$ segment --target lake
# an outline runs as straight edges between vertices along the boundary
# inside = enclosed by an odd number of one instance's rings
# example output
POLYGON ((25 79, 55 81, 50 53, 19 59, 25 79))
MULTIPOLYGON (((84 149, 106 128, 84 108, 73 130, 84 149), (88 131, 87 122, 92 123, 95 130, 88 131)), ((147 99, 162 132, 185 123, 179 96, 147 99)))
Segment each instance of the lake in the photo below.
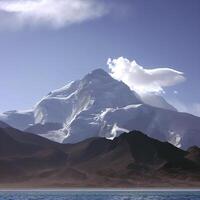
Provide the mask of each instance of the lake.
POLYGON ((71 191, 67 190, 69 191, 0 191, 0 200, 200 200, 200 192, 198 191, 106 191, 93 191, 95 190, 89 191, 71 191))

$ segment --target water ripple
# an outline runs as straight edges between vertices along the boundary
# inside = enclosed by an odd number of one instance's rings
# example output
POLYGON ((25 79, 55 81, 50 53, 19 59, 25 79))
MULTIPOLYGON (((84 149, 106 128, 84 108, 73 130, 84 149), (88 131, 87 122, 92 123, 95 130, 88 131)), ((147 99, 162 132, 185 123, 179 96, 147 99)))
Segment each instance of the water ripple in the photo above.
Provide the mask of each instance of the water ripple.
POLYGON ((22 191, 18 192, 14 191, 13 192, 3 191, 5 192, 0 192, 0 200, 200 200, 200 192, 196 192, 192 191, 188 192, 179 192, 181 191, 173 192, 135 192, 137 191, 130 192, 124 191, 120 192, 118 191, 110 192, 112 191, 99 192, 91 191, 93 192, 65 191, 56 191, 58 192, 52 191, 47 191, 49 192, 41 191, 31 191, 33 192, 26 191, 22 191))

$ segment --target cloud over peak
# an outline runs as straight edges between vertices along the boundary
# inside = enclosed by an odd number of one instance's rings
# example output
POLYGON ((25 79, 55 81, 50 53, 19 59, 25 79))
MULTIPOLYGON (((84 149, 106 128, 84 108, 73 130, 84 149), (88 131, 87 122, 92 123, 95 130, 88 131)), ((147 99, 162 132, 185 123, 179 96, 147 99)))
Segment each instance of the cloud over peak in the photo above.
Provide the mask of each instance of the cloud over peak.
POLYGON ((108 12, 108 8, 106 8, 105 4, 100 0, 41 0, 0 0, 0 12, 1 20, 0 25, 9 26, 14 26, 15 23, 19 27, 34 25, 45 25, 53 27, 58 28, 75 23, 79 23, 83 21, 92 19, 103 16, 108 12))
POLYGON ((172 86, 184 81, 185 79, 183 72, 177 71, 173 69, 169 68, 161 68, 147 69, 137 64, 136 61, 129 61, 128 59, 121 57, 118 58, 113 60, 109 58, 107 63, 110 70, 110 73, 113 78, 123 81, 125 83, 132 89, 139 93, 152 92, 160 93, 164 92, 164 88, 167 87, 172 86))

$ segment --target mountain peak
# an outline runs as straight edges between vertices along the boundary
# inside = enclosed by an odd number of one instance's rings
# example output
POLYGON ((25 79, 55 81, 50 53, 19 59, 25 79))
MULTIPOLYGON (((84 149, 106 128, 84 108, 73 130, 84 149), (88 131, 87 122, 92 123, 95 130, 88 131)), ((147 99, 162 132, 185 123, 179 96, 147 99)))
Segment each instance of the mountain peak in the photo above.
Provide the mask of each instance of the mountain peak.
POLYGON ((97 68, 99 69, 96 69, 91 72, 85 76, 85 78, 94 79, 107 79, 112 77, 106 72, 106 71, 101 68, 97 68))
POLYGON ((94 74, 103 75, 107 76, 108 74, 105 70, 101 68, 96 68, 98 69, 91 70, 93 71, 88 74, 94 74))

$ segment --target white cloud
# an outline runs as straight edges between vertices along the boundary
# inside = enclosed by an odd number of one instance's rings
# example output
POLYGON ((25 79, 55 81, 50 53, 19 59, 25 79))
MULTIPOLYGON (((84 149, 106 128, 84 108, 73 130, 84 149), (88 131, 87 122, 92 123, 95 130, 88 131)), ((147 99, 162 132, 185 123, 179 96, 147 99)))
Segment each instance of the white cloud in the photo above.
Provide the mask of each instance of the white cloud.
POLYGON ((107 13, 109 9, 105 5, 101 0, 0 0, 0 19, 1 17, 0 26, 8 26, 12 28, 15 26, 15 28, 26 26, 39 25, 45 25, 53 27, 58 28, 75 23, 79 23, 83 21, 100 17, 107 13))
POLYGON ((136 61, 129 61, 128 59, 121 57, 118 58, 113 60, 109 58, 107 63, 109 68, 111 72, 110 73, 112 77, 118 80, 120 80, 127 84, 129 87, 139 93, 152 92, 158 93, 162 93, 164 92, 164 88, 167 87, 172 86, 184 81, 185 79, 184 75, 183 73, 170 68, 162 68, 146 69, 143 67, 137 64, 136 61))

